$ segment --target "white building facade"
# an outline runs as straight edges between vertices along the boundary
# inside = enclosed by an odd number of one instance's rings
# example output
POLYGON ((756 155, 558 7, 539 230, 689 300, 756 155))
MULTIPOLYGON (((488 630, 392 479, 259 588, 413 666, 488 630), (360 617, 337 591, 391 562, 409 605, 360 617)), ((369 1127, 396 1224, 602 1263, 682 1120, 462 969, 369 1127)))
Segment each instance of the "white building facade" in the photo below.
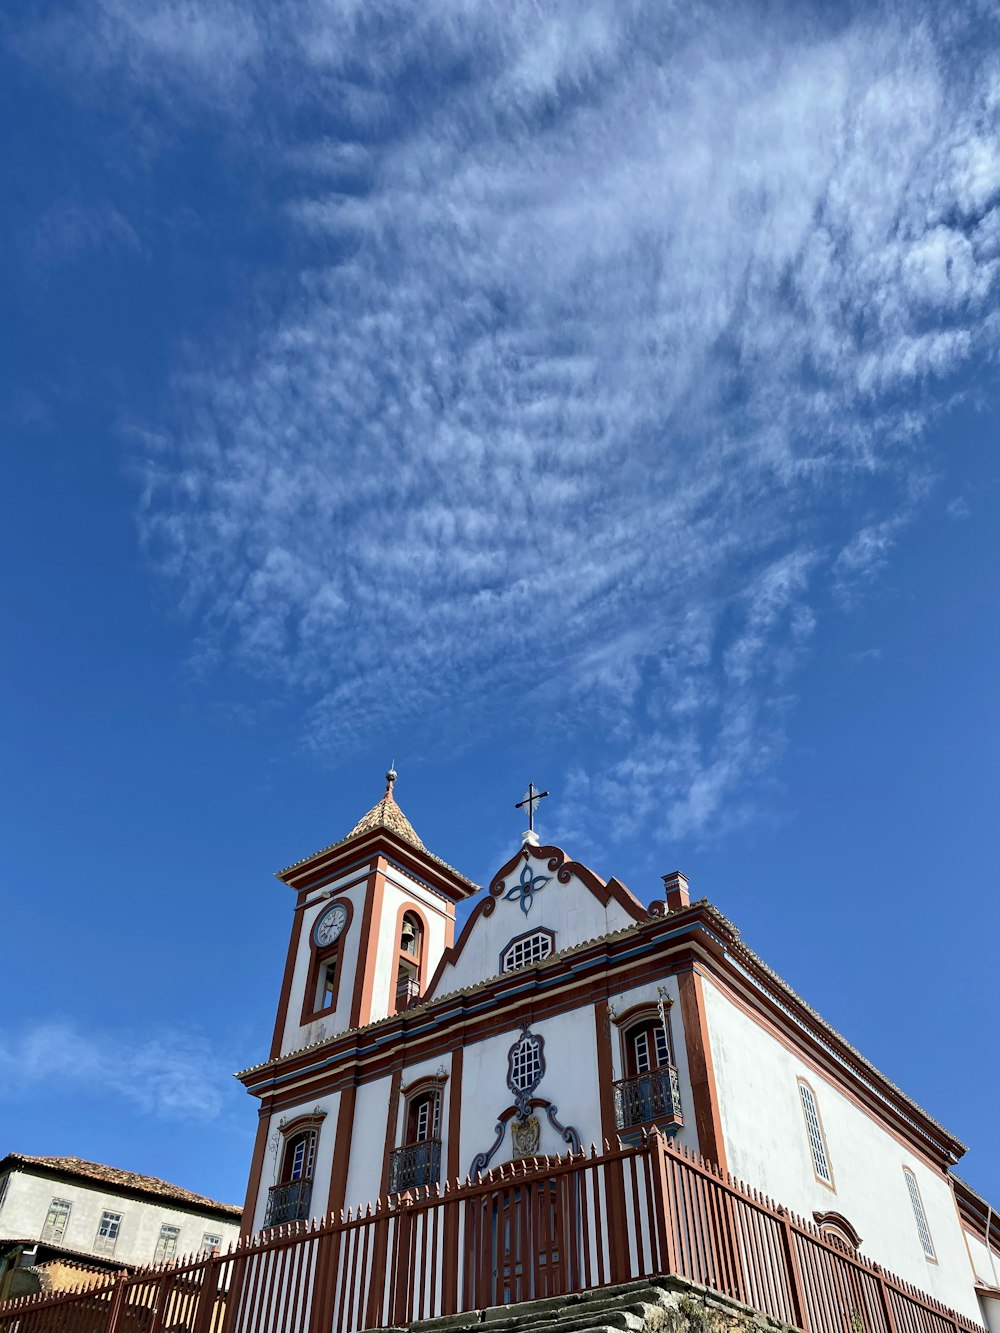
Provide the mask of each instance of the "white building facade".
POLYGON ((20 1251, 19 1260, 37 1265, 47 1256, 61 1255, 123 1267, 134 1267, 227 1248, 240 1236, 241 1208, 215 1201, 157 1179, 76 1158, 36 1157, 13 1153, 0 1160, 0 1252, 20 1251))
POLYGON ((290 945, 269 1060, 238 1076, 260 1103, 260 1120, 244 1215, 246 1232, 379 1199, 408 1188, 484 1175, 512 1158, 550 1155, 661 1130, 954 1309, 1000 1333, 994 1318, 1000 1230, 961 1193, 950 1171, 964 1146, 888 1081, 742 944, 737 930, 706 901, 692 903, 683 874, 664 876, 664 897, 645 906, 617 879, 607 880, 529 835, 484 891, 426 850, 394 799, 392 773, 384 797, 344 839, 279 874, 296 895, 290 945), (475 894, 480 898, 456 940, 455 907, 475 894))

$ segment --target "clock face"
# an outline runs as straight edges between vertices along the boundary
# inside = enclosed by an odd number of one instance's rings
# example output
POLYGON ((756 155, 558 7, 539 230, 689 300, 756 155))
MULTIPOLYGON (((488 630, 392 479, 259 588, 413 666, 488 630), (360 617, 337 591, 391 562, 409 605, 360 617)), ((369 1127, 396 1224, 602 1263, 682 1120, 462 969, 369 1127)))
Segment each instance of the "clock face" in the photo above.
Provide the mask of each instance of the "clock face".
POLYGON ((345 905, 337 903, 320 916, 314 930, 314 939, 317 946, 324 947, 334 942, 340 935, 346 923, 348 914, 345 905))

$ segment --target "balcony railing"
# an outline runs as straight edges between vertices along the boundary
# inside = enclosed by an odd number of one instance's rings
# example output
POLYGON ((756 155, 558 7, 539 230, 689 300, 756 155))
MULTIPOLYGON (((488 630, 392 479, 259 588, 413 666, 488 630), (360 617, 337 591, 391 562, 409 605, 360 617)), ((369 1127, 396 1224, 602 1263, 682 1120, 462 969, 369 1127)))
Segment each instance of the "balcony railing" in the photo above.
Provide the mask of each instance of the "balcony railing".
POLYGON ((390 1155, 389 1191, 393 1193, 438 1183, 440 1179, 441 1155, 441 1140, 436 1138, 425 1140, 396 1149, 390 1155))
POLYGON ((395 1004, 396 1012, 400 1012, 410 1007, 418 1002, 421 993, 418 980, 413 979, 398 981, 396 989, 396 1000, 395 1004))
POLYGON ((311 1199, 312 1178, 305 1178, 270 1187, 264 1226, 269 1227, 289 1222, 308 1219, 311 1199))
POLYGON ((618 1130, 655 1123, 670 1132, 683 1125, 677 1070, 670 1064, 633 1077, 616 1081, 613 1086, 616 1122, 618 1130))

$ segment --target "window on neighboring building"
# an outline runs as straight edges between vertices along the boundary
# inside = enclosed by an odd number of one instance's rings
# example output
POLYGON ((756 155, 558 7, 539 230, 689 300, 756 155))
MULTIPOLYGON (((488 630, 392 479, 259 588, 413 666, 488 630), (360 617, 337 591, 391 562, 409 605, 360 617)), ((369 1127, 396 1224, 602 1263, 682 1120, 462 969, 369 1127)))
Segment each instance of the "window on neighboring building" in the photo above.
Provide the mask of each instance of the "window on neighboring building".
POLYGON ((204 1233, 202 1240, 202 1251, 209 1255, 217 1254, 221 1248, 222 1240, 221 1236, 209 1233, 204 1233))
POLYGON ((168 1224, 162 1224, 154 1255, 154 1262, 157 1263, 169 1261, 175 1257, 181 1228, 168 1224))
POLYGON ((924 1254, 927 1258, 936 1260, 936 1255, 917 1182, 913 1172, 908 1168, 904 1167, 903 1172, 905 1177, 919 1237, 924 1254))
POLYGON ((0 1177, 0 1209, 2 1209, 7 1193, 9 1185, 10 1174, 8 1173, 0 1177))
POLYGON ((508 972, 541 961, 550 956, 554 950, 554 937, 552 932, 547 930, 538 930, 516 938, 508 944, 501 955, 500 964, 500 972, 508 972))
POLYGON ((72 1207, 71 1201, 55 1198, 51 1202, 46 1216, 41 1235, 42 1241, 59 1242, 64 1237, 72 1207))
POLYGON ((122 1214, 106 1210, 102 1214, 95 1239, 94 1249, 98 1254, 113 1255, 120 1230, 122 1214))
POLYGON ((800 1079, 798 1085, 815 1175, 821 1181, 833 1187, 833 1181, 824 1133, 815 1096, 812 1089, 805 1081, 800 1079))

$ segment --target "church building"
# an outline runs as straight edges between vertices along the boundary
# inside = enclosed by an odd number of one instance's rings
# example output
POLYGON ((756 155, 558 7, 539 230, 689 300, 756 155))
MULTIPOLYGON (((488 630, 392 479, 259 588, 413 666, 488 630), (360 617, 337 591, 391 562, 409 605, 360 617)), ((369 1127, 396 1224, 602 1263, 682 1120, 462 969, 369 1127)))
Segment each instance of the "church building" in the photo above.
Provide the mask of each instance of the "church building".
POLYGON ((426 848, 394 797, 395 772, 389 771, 384 795, 342 839, 278 873, 292 894, 290 940, 269 1059, 237 1076, 261 1106, 243 1223, 246 1234, 447 1182, 483 1177, 515 1159, 559 1156, 605 1144, 637 1142, 654 1129, 811 1222, 839 1245, 864 1255, 966 1318, 1000 1333, 1000 1226, 991 1208, 952 1174, 964 1145, 876 1069, 742 942, 738 929, 705 899, 693 901, 683 873, 666 874, 659 897, 644 903, 616 878, 605 879, 557 847, 541 845, 533 827, 534 789, 529 789, 529 830, 485 891, 426 848), (456 910, 469 899, 475 904, 456 935, 456 910))

